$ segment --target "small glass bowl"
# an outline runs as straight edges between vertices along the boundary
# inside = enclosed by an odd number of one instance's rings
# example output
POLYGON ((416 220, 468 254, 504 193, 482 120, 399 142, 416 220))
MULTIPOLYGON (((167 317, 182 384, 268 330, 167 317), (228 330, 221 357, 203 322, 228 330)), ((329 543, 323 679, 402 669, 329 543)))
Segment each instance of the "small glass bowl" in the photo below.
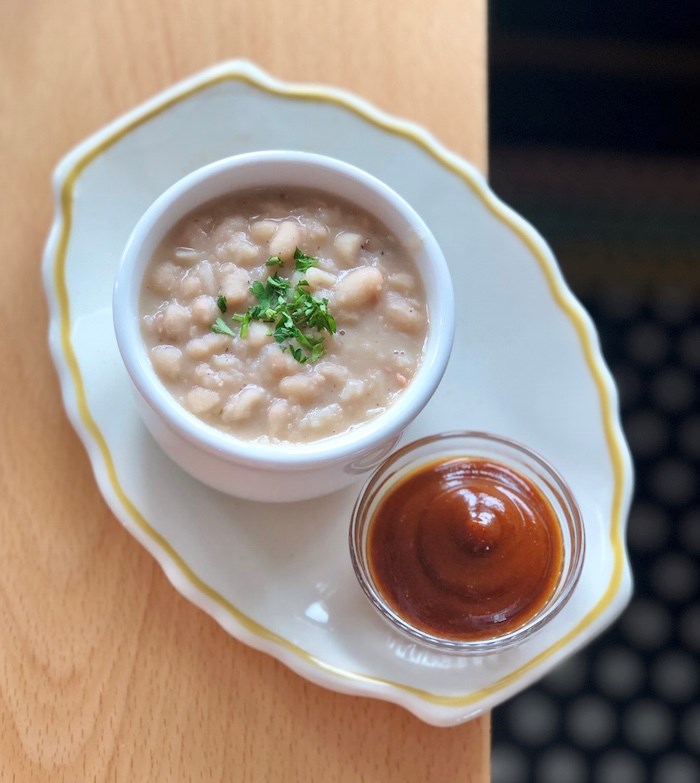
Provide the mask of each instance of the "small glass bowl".
POLYGON ((446 652, 461 654, 483 654, 502 650, 521 643, 541 629, 559 613, 571 596, 580 576, 584 557, 585 541, 583 522, 577 503, 565 481, 549 463, 529 448, 504 437, 475 431, 456 431, 429 436, 406 445, 383 462, 366 483, 353 509, 349 537, 350 550, 354 571, 362 588, 374 607, 391 626, 414 640, 446 652), (375 584, 369 566, 367 548, 368 535, 374 516, 387 493, 407 477, 425 465, 457 458, 483 459, 502 464, 523 476, 535 485, 549 502, 560 525, 563 547, 563 563, 557 584, 548 599, 535 614, 518 627, 500 635, 495 624, 493 636, 472 640, 461 640, 434 635, 414 626, 391 607, 375 584))

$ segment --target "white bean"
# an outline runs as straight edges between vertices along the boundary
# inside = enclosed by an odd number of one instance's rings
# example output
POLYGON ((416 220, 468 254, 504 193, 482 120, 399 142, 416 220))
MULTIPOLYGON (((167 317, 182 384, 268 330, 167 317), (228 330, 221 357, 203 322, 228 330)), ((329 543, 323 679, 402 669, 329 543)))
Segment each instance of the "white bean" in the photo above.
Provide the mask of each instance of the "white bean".
POLYGON ((322 375, 330 383, 336 386, 342 386, 350 375, 349 369, 343 365, 328 361, 323 361, 316 365, 316 372, 322 375))
POLYGON ((186 394, 185 401, 186 407, 194 414, 199 415, 206 413, 220 403, 220 395, 214 391, 200 387, 195 387, 186 394))
POLYGON ((217 284, 212 265, 207 259, 201 262, 194 268, 195 272, 200 278, 202 286, 202 292, 215 296, 217 293, 217 284))
POLYGON ((376 302, 383 285, 384 279, 381 271, 373 267, 360 267, 350 271, 342 277, 336 286, 333 293, 333 303, 343 311, 350 311, 365 308, 376 302))
POLYGON ((363 241, 363 236, 357 233, 351 232, 342 232, 336 236, 334 243, 334 247, 338 256, 345 266, 350 267, 357 263, 359 255, 359 251, 363 241))
POLYGON ((222 414, 222 419, 227 423, 236 422, 251 418, 264 404, 267 398, 267 393, 261 387, 254 385, 248 385, 240 391, 229 398, 224 407, 222 414))
POLYGON ((319 408, 315 408, 309 411, 302 419, 300 423, 300 429, 313 432, 319 437, 324 431, 329 434, 333 427, 341 421, 343 416, 343 412, 341 406, 335 403, 319 408))
POLYGON ((222 382, 222 386, 231 391, 237 391, 243 388, 249 379, 247 375, 243 372, 232 370, 230 371, 221 371, 219 374, 222 382))
POLYGON ((199 385, 205 388, 217 391, 224 387, 224 380, 221 373, 217 372, 205 362, 197 364, 194 371, 194 375, 199 385))
POLYGON ((243 371, 244 365, 241 359, 231 353, 223 353, 212 356, 211 361, 214 368, 225 371, 243 371))
POLYGON ((174 341, 183 340, 189 333, 191 323, 189 309, 176 302, 167 305, 163 312, 162 327, 162 332, 164 336, 174 341))
POLYGON ((180 268, 169 260, 156 266, 149 278, 149 286, 154 292, 164 296, 172 294, 178 286, 182 272, 180 268))
POLYGON ((324 385, 324 378, 315 374, 307 373, 283 377, 279 384, 278 389, 279 393, 284 397, 293 402, 304 403, 313 402, 320 394, 324 385))
POLYGON ((270 331, 272 324, 254 321, 249 324, 248 335, 244 338, 251 350, 258 351, 264 345, 275 341, 270 331))
POLYGON ((266 383, 274 383, 284 376, 290 375, 300 371, 301 366, 289 352, 283 352, 278 344, 274 343, 266 346, 261 349, 260 354, 256 369, 266 383))
POLYGON ((359 401, 366 392, 365 383, 357 378, 348 380, 339 396, 340 400, 344 403, 349 403, 359 401))
POLYGON ((291 418, 292 408, 286 400, 278 399, 271 404, 268 410, 268 422, 272 435, 279 438, 284 436, 288 431, 291 418))
POLYGON ((320 256, 319 259, 318 264, 315 268, 319 269, 335 276, 337 276, 339 271, 338 267, 331 258, 320 256))
POLYGON ((200 337, 189 340, 185 347, 185 351, 188 357, 192 359, 198 360, 207 358, 223 350, 226 346, 229 340, 227 336, 210 332, 200 337))
POLYGON ((152 363, 157 373, 171 379, 176 379, 181 371, 182 361, 182 351, 177 347, 170 345, 156 345, 151 350, 150 354, 152 363))
POLYGON ((326 289, 330 290, 337 281, 337 277, 316 267, 310 267, 307 271, 304 276, 312 290, 326 289))
POLYGON ((300 241, 301 232, 299 224, 293 220, 287 220, 280 222, 276 231, 269 244, 269 251, 271 256, 278 256, 284 261, 290 261, 293 257, 295 251, 300 241))
POLYGON ((175 249, 174 254, 175 259, 182 265, 188 266, 200 261, 200 253, 193 248, 180 246, 175 249))
POLYGON ((202 326, 210 326, 221 313, 213 297, 206 295, 201 295, 194 300, 191 306, 192 317, 194 322, 202 326))
POLYGON ((218 246, 217 253, 219 258, 225 262, 228 261, 233 262, 244 267, 254 266, 258 261, 259 251, 255 245, 248 241, 246 234, 243 232, 236 232, 233 236, 228 239, 218 246))
POLYGON ((408 333, 416 333, 422 329, 424 324, 424 317, 419 307, 413 302, 393 292, 388 292, 384 306, 384 313, 387 320, 390 324, 401 331, 408 333))
POLYGON ((226 297, 227 305, 235 308, 241 306, 247 301, 251 282, 249 274, 246 270, 236 267, 231 271, 227 272, 222 278, 220 288, 220 292, 226 297))
POLYGON ((189 270, 184 276, 181 281, 178 290, 179 297, 183 299, 188 300, 202 293, 202 282, 199 276, 195 270, 189 270))
POLYGON ((307 220, 304 224, 304 229, 308 240, 311 245, 314 246, 326 241, 329 235, 329 231, 327 227, 318 221, 314 220, 307 220))
POLYGON ((409 295, 414 293, 416 288, 416 282, 414 276, 406 272, 400 272, 387 277, 387 283, 388 287, 393 290, 405 295, 409 295))
POLYGON ((232 215, 224 218, 218 222, 212 233, 212 238, 215 243, 220 244, 227 242, 232 237, 236 234, 244 231, 247 225, 247 219, 241 215, 232 215))
POLYGON ((250 227, 250 233, 251 237, 255 242, 262 243, 269 241, 272 237, 277 229, 277 222, 273 220, 264 219, 253 222, 250 227))

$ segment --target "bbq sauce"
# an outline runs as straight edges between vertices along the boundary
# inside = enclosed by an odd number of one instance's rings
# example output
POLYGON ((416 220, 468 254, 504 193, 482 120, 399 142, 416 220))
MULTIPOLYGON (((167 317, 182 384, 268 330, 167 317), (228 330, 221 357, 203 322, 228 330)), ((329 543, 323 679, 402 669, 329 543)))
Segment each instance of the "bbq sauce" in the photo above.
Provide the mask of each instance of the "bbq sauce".
POLYGON ((395 612, 412 625, 428 634, 455 640, 477 640, 503 634, 522 626, 546 603, 557 585, 563 566, 563 540, 558 520, 547 498, 528 478, 500 463, 482 459, 456 458, 425 465, 398 483, 381 502, 370 525, 367 542, 369 566, 375 585, 395 612))

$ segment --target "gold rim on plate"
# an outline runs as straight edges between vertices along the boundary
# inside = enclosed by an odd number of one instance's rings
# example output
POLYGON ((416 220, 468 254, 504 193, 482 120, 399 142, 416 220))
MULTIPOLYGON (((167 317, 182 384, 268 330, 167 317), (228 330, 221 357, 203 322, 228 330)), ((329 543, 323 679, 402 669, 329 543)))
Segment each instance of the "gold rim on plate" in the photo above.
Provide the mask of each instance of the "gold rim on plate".
POLYGON ((426 702, 447 707, 468 706, 503 690, 537 667, 579 636, 600 617, 613 601, 621 586, 625 561, 622 529, 625 501, 625 453, 615 413, 615 403, 607 381, 607 373, 582 310, 570 294, 555 268, 534 237, 489 190, 472 171, 411 125, 379 113, 372 107, 340 92, 320 87, 286 84, 258 77, 247 64, 230 63, 226 69, 204 77, 195 84, 186 84, 150 101, 143 109, 132 114, 127 122, 97 141, 79 156, 63 179, 59 190, 60 230, 52 263, 60 327, 60 346, 73 383, 79 418, 100 452, 112 490, 137 527, 163 551, 193 587, 226 611, 245 629, 261 639, 283 648, 322 671, 352 681, 385 685, 413 695, 426 702), (588 367, 598 392, 605 437, 614 477, 609 536, 613 554, 613 569, 607 587, 599 600, 569 632, 516 670, 500 678, 490 685, 464 695, 451 696, 438 694, 383 678, 349 671, 329 664, 247 616, 197 575, 163 535, 148 522, 122 488, 107 442, 90 412, 80 370, 72 343, 69 299, 65 276, 66 261, 73 220, 73 201, 76 182, 90 163, 133 130, 189 97, 225 81, 239 81, 279 97, 336 104, 389 133, 408 139, 461 179, 490 211, 524 243, 536 260, 555 301, 574 326, 588 367))

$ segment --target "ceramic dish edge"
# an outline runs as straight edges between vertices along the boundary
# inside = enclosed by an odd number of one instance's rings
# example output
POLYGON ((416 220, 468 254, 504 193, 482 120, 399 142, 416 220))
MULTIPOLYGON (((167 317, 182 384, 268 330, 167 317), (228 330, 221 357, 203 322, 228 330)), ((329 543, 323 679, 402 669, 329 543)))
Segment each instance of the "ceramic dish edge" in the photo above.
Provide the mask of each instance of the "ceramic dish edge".
POLYGON ((337 669, 316 658, 313 665, 269 636, 254 634, 208 593, 205 584, 187 566, 185 562, 155 530, 149 536, 134 520, 135 509, 126 495, 115 490, 116 472, 103 437, 91 418, 84 420, 74 378, 81 373, 70 351, 64 350, 71 340, 66 324, 60 324, 59 292, 70 306, 65 283, 59 279, 54 261, 63 237, 65 221, 70 221, 70 204, 63 199, 68 176, 79 177, 74 168, 78 161, 98 155, 102 145, 136 121, 163 109, 209 82, 237 76, 261 88, 283 93, 312 92, 347 107, 422 144, 439 161, 458 171, 480 199, 518 234, 535 256, 545 261, 554 299, 577 314, 576 325, 589 366, 597 375, 609 450, 619 461, 620 477, 613 502, 616 518, 611 521, 611 540, 622 548, 622 561, 608 588, 611 595, 606 607, 566 645, 548 656, 550 664, 569 656, 615 619, 630 598, 632 581, 624 544, 625 523, 631 501, 633 479, 631 458, 620 427, 617 392, 602 358, 598 337, 587 313, 567 287, 550 249, 534 228, 493 194, 482 175, 463 159, 445 149, 432 135, 413 123, 394 118, 348 92, 334 88, 291 84, 274 79, 246 61, 231 61, 209 68, 163 91, 80 143, 61 160, 53 175, 55 216, 43 256, 43 279, 50 310, 49 345, 59 377, 65 407, 72 424, 86 448, 101 492, 115 515, 157 561, 176 590, 216 620, 225 630, 246 644, 274 656, 304 678, 335 691, 378 698, 400 704, 421 719, 438 726, 456 725, 487 711, 539 677, 537 656, 523 669, 503 681, 501 687, 480 699, 477 693, 470 704, 450 707, 422 698, 420 689, 386 683, 337 669))

